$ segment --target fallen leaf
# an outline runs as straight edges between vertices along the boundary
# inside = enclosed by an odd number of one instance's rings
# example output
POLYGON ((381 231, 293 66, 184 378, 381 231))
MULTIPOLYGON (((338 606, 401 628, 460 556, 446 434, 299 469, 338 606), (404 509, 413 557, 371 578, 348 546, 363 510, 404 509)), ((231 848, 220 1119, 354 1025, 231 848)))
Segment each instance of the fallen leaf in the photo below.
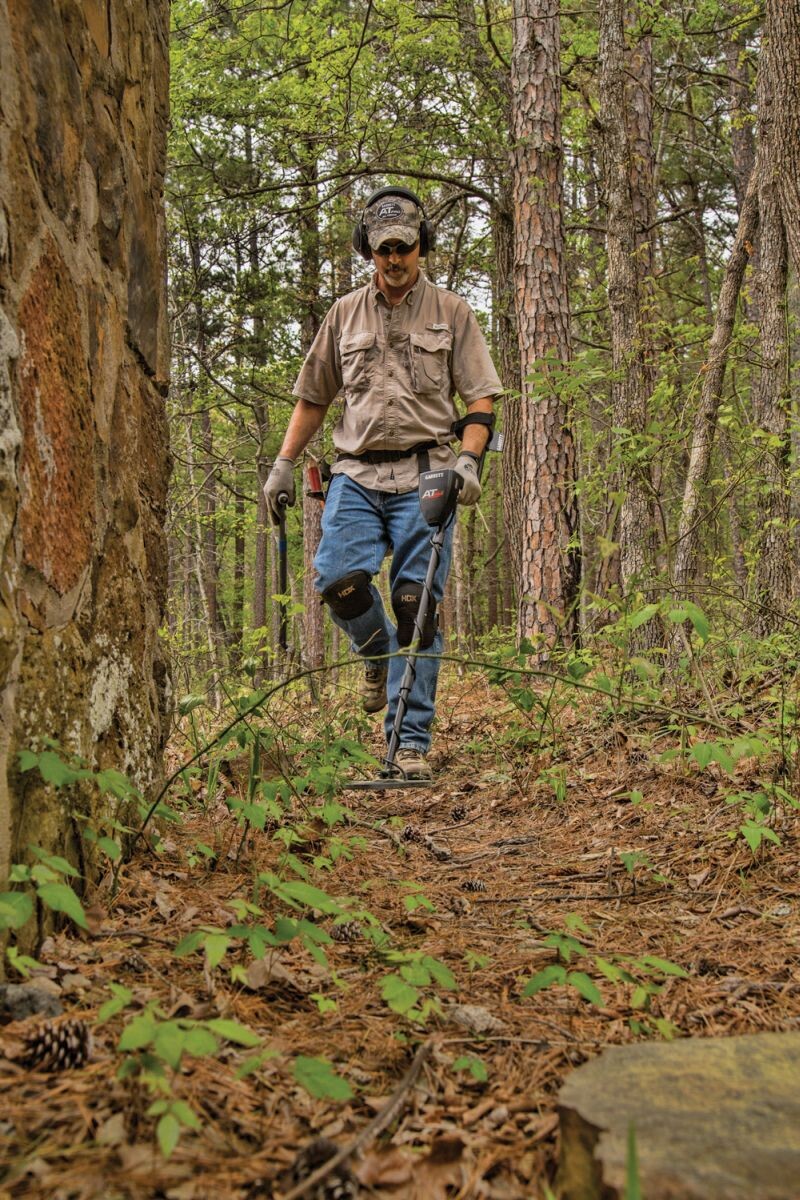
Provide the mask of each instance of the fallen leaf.
POLYGON ((247 968, 246 986, 251 990, 255 991, 272 986, 287 986, 298 992, 304 991, 299 982, 297 975, 286 968, 276 955, 270 955, 269 957, 253 961, 247 968))
POLYGON ((709 866, 694 874, 690 874, 687 878, 690 887, 694 890, 698 890, 708 878, 711 873, 711 867, 709 866))
POLYGON ((366 1156, 359 1165, 356 1171, 357 1178, 365 1187, 386 1186, 398 1186, 411 1180, 416 1160, 411 1153, 397 1148, 384 1153, 374 1152, 366 1156))
POLYGON ((496 1017, 485 1008, 473 1005, 451 1005, 447 1011, 448 1018, 455 1024, 469 1032, 477 1034, 496 1033, 503 1031, 506 1027, 503 1021, 496 1017))

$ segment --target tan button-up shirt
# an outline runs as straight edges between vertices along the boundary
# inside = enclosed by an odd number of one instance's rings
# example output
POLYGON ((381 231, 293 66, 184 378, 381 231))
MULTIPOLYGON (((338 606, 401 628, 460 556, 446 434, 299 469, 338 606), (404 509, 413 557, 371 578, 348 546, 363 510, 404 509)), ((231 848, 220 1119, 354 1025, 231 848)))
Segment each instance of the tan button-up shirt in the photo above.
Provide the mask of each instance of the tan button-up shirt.
MULTIPOLYGON (((459 414, 454 401, 456 392, 467 407, 478 399, 500 394, 502 387, 474 313, 462 298, 434 286, 421 271, 415 284, 399 305, 391 305, 378 289, 375 280, 333 303, 305 360, 292 394, 309 402, 327 406, 343 391, 343 411, 332 432, 338 454, 405 449, 422 442, 435 441, 438 447, 429 452, 431 468, 453 465, 451 426, 459 414)), ((391 492, 403 492, 418 487, 418 457, 411 456, 394 463, 367 464, 343 457, 334 464, 333 473, 344 473, 365 487, 391 492)))

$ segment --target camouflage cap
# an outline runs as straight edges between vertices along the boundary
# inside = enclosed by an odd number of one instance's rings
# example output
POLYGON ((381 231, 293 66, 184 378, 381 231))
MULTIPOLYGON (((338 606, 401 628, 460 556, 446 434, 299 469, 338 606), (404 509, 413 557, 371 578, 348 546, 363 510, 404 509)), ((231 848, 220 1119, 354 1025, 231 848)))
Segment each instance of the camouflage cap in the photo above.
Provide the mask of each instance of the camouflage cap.
POLYGON ((390 194, 379 199, 365 211, 364 218, 370 247, 375 251, 387 238, 396 238, 405 243, 412 244, 418 239, 422 215, 420 208, 412 201, 403 197, 390 194))

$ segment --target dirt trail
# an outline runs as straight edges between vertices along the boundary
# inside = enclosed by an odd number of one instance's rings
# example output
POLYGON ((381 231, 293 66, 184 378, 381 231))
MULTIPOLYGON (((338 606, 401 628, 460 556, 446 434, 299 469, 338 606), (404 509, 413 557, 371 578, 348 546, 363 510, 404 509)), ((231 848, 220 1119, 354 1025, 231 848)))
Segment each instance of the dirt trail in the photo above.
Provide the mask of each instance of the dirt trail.
MULTIPOLYGON (((143 850, 127 868, 113 906, 101 891, 95 902, 92 936, 57 935, 41 951, 70 1014, 94 1018, 113 981, 134 992, 129 1010, 97 1028, 95 1056, 85 1068, 55 1076, 32 1073, 1 1057, 0 1197, 211 1198, 295 1195, 317 1160, 296 1156, 322 1137, 348 1147, 394 1094, 399 1114, 352 1159, 351 1194, 433 1200, 448 1197, 543 1198, 558 1158, 556 1093, 567 1072, 608 1045, 644 1036, 711 1036, 796 1028, 800 1019, 800 896, 796 815, 791 808, 777 819, 781 845, 765 844, 754 856, 741 837, 730 838, 738 820, 724 793, 747 786, 754 764, 743 761, 732 780, 718 769, 659 757, 676 740, 645 716, 623 728, 589 707, 563 712, 556 754, 532 756, 533 717, 525 733, 497 692, 475 679, 445 682, 436 745, 437 780, 429 791, 342 795, 355 823, 333 827, 338 839, 363 838, 363 845, 310 880, 333 895, 358 897, 407 955, 428 956, 452 972, 457 989, 446 988, 446 970, 418 990, 442 1009, 420 1024, 391 1012, 381 995, 381 979, 400 968, 380 956, 359 925, 325 948, 335 980, 295 943, 269 954, 260 978, 232 984, 230 966, 251 961, 234 946, 220 966, 210 971, 199 953, 175 959, 171 950, 188 931, 203 925, 225 928, 235 921, 231 900, 252 898, 255 875, 274 868, 283 846, 266 834, 252 834, 237 858, 241 835, 221 800, 168 831, 167 851, 160 859, 143 850), (233 1018, 258 1033, 276 1054, 243 1079, 235 1071, 253 1051, 226 1043, 216 1056, 185 1058, 173 1092, 190 1103, 204 1124, 201 1132, 186 1130, 168 1162, 154 1149, 151 1099, 140 1083, 115 1079, 121 1058, 115 1047, 124 1023, 152 1000, 171 1018, 233 1018), (315 1099, 295 1081, 294 1057, 325 1058, 354 1091, 350 1101, 315 1099), (523 997, 525 982, 548 967, 568 978, 523 997), (213 867, 186 864, 198 840, 221 851, 213 867), (397 1091, 418 1047, 426 1045, 414 1085, 397 1091)), ((331 849, 319 834, 291 848, 306 864, 331 849)), ((9 1055, 21 1033, 18 1023, 2 1030, 9 1055)), ((319 912, 315 919, 330 932, 334 923, 319 912)))

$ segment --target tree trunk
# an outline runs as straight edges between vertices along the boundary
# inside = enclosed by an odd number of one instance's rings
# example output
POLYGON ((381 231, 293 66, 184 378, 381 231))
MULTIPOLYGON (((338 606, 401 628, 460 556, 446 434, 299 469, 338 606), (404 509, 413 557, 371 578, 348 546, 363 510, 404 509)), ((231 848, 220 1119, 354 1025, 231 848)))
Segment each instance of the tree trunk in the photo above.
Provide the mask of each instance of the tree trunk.
MULTIPOLYGON (((646 188, 652 177, 652 149, 634 154, 629 144, 632 97, 640 106, 638 125, 648 125, 649 102, 643 98, 644 86, 634 83, 624 49, 625 0, 603 0, 600 6, 600 117, 602 129, 604 172, 603 183, 607 208, 608 293, 611 319, 612 363, 612 418, 615 429, 623 431, 629 444, 621 449, 621 490, 624 494, 619 515, 618 534, 621 584, 626 593, 640 589, 649 594, 656 567, 656 524, 650 464, 644 443, 654 373, 646 328, 646 301, 636 257, 642 255, 649 259, 649 237, 641 227, 652 207, 646 188)), ((642 629, 640 639, 646 646, 656 643, 660 633, 653 621, 642 629)))
MULTIPOLYGON (((320 325, 320 236, 318 212, 314 206, 317 198, 316 179, 317 169, 314 163, 305 172, 308 185, 302 189, 301 202, 307 207, 299 214, 298 224, 300 248, 300 286, 299 305, 301 325, 301 349, 304 355, 309 351, 320 325)), ((317 668, 324 663, 324 640, 323 609, 316 590, 313 561, 320 543, 322 509, 318 500, 307 495, 301 478, 303 517, 303 543, 304 667, 317 668)), ((312 455, 320 456, 321 439, 319 434, 308 448, 312 455)), ((309 677, 312 694, 316 694, 320 677, 313 675, 309 677)))
POLYGON ((791 258, 796 274, 800 274, 800 0, 766 0, 766 16, 765 33, 773 63, 774 94, 772 100, 773 128, 771 132, 772 164, 776 179, 782 216, 791 258))
POLYGON ((679 590, 689 589, 694 576, 699 541, 700 507, 703 492, 708 476, 717 417, 740 289, 758 227, 758 184, 759 159, 752 171, 733 246, 720 292, 716 317, 703 374, 702 392, 694 422, 690 459, 685 483, 673 572, 673 578, 679 590))
POLYGON ((577 632, 577 602, 580 574, 577 503, 575 493, 575 452, 568 410, 555 380, 571 356, 563 212, 563 150, 561 135, 559 0, 514 0, 511 101, 512 112, 515 272, 515 304, 523 386, 518 422, 509 422, 510 460, 521 465, 520 489, 509 488, 508 501, 513 517, 510 527, 521 534, 518 586, 518 637, 539 637, 549 649, 560 639, 570 644, 577 632), (536 383, 528 378, 537 370, 536 383))
POLYGON ((788 480, 789 452, 787 310, 787 245, 773 165, 779 161, 773 145, 774 125, 774 30, 762 46, 758 87, 759 142, 765 166, 758 178, 759 234, 758 306, 759 312, 761 365, 753 400, 755 422, 764 439, 757 508, 758 554, 755 572, 756 632, 762 636, 780 629, 791 595, 790 494, 788 480))

